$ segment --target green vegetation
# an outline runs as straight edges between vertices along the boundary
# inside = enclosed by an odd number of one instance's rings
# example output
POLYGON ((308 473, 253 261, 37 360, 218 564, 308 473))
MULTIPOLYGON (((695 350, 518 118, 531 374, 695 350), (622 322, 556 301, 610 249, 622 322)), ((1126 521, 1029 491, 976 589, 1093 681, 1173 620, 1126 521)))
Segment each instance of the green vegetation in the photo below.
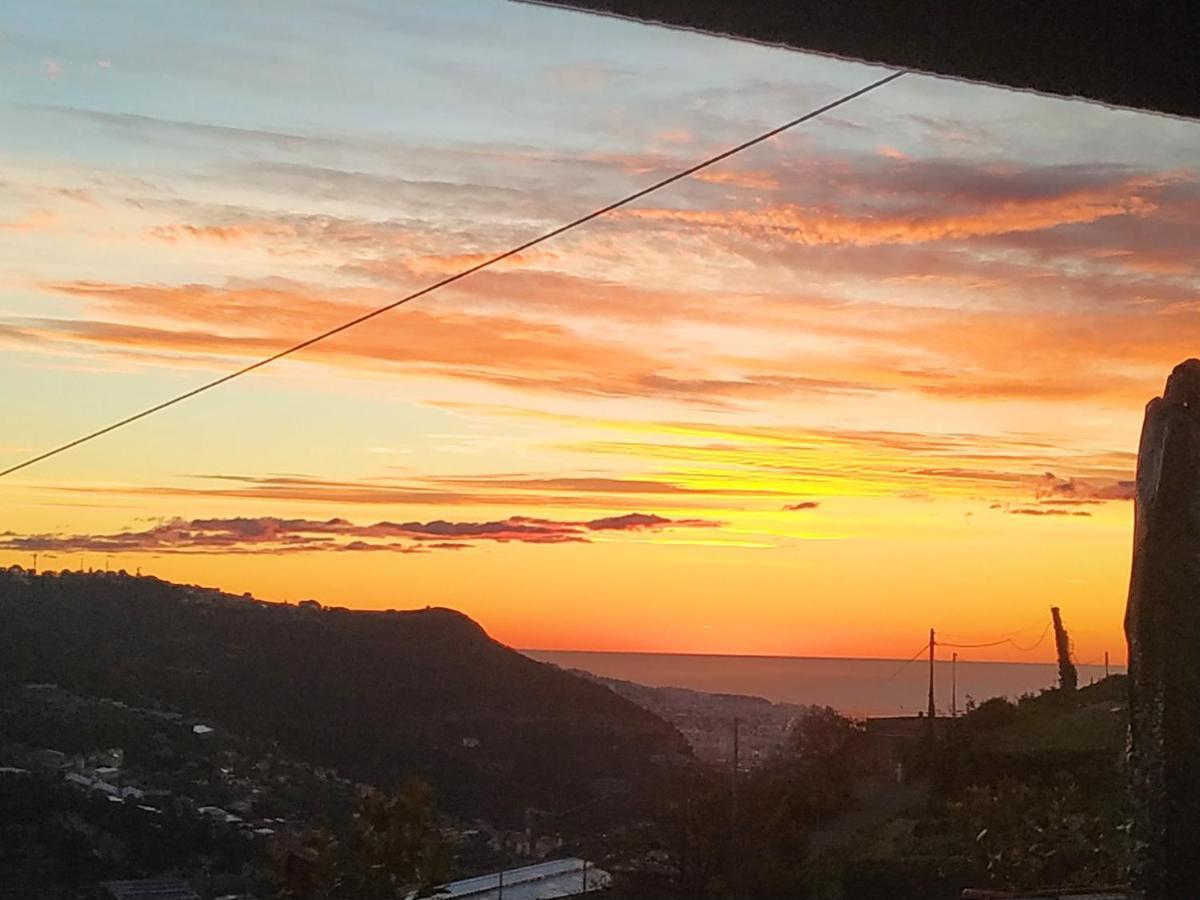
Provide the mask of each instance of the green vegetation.
POLYGON ((619 885, 629 896, 712 897, 801 897, 811 895, 814 871, 808 864, 813 833, 855 806, 854 781, 869 767, 867 738, 862 726, 827 709, 812 709, 796 723, 786 744, 759 766, 738 773, 714 767, 693 767, 665 785, 653 817, 641 830, 627 835, 630 844, 621 851, 634 859, 619 885))
POLYGON ((929 802, 922 812, 892 821, 872 834, 860 851, 846 860, 846 897, 934 900, 955 897, 968 884, 996 889, 1119 883, 1124 881, 1128 808, 1122 764, 1126 725, 1125 676, 1115 676, 1077 691, 1050 691, 1012 703, 999 697, 979 705, 945 731, 932 755, 920 748, 912 760, 929 784, 929 802))
POLYGON ((1014 703, 998 698, 985 702, 955 721, 941 720, 934 748, 920 735, 906 744, 876 740, 869 731, 827 709, 801 718, 786 745, 761 765, 734 778, 728 768, 695 769, 683 774, 663 793, 656 816, 639 836, 644 842, 619 849, 635 862, 621 880, 622 897, 794 897, 815 900, 957 900, 965 886, 1026 889, 1055 885, 1119 884, 1125 876, 1127 805, 1121 768, 1125 728, 1125 678, 1118 676, 1076 691, 1049 691, 1014 703), (895 782, 896 753, 907 772, 903 785, 895 782))
POLYGON ((391 796, 377 791, 364 792, 345 842, 327 829, 314 829, 276 846, 273 861, 280 900, 323 900, 348 896, 365 900, 400 900, 414 890, 424 894, 448 877, 450 870, 450 847, 439 831, 432 790, 420 780, 410 779, 399 792, 391 796))

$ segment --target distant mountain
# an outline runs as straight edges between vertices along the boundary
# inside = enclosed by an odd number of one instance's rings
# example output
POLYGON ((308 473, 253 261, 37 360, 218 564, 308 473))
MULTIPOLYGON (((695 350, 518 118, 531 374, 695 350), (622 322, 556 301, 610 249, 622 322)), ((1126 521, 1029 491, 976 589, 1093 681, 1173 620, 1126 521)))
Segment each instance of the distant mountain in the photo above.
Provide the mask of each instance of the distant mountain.
POLYGON ((476 622, 453 610, 437 608, 399 612, 362 612, 323 608, 310 600, 297 606, 269 603, 147 577, 74 573, 34 576, 0 570, 0 681, 54 683, 79 693, 140 703, 164 702, 246 735, 273 740, 289 753, 315 764, 335 766, 347 777, 384 785, 397 783, 406 773, 418 773, 436 788, 442 805, 453 812, 520 823, 528 806, 555 813, 601 797, 636 802, 663 770, 689 758, 687 742, 672 725, 603 686, 526 657, 492 640, 476 622))

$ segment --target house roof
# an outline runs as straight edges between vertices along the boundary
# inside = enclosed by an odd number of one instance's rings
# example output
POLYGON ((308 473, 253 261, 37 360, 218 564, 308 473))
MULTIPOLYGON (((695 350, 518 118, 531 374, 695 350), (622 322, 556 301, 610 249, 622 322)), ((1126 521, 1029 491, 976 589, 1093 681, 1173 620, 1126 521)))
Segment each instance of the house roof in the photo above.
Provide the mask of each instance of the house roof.
POLYGON ((1144 3, 1133 0, 1056 0, 1052 4, 1041 0, 959 0, 953 4, 935 0, 741 0, 526 0, 601 13, 946 76, 1200 119, 1200 66, 1195 65, 1195 48, 1200 45, 1200 7, 1194 4, 1144 3))
POLYGON ((115 900, 200 900, 199 896, 186 881, 171 879, 149 879, 145 880, 107 882, 104 886, 115 900))
POLYGON ((1037 891, 997 891, 974 889, 963 890, 962 900, 1127 900, 1128 895, 1125 887, 1077 887, 1075 888, 1054 888, 1037 891))
POLYGON ((501 896, 507 900, 539 900, 575 896, 585 893, 584 882, 586 864, 586 892, 602 890, 612 882, 609 874, 578 858, 564 858, 453 882, 442 886, 430 896, 437 898, 452 899, 492 900, 501 896))

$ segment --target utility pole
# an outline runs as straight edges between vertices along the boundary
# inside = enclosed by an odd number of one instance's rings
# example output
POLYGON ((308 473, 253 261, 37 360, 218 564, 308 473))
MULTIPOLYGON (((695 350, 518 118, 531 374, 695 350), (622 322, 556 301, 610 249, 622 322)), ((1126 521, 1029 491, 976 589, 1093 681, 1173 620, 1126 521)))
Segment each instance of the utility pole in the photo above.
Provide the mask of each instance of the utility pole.
POLYGON ((586 858, 582 860, 583 864, 582 869, 582 878, 581 893, 585 894, 588 893, 587 871, 588 863, 586 858))
POLYGON ((1109 678, 1109 652, 1105 650, 1104 658, 1105 674, 1105 678, 1109 678))
POLYGON ((932 734, 932 722, 936 715, 934 681, 935 643, 935 630, 931 628, 929 634, 929 675, 928 698, 928 717, 930 720, 930 728, 932 734))
POLYGON ((951 707, 951 719, 956 718, 957 714, 956 697, 956 668, 958 656, 956 651, 952 653, 952 684, 951 707))
POLYGON ((497 900, 503 900, 503 893, 504 885, 503 881, 504 871, 505 870, 501 869, 498 875, 498 889, 497 900))
POLYGON ((740 756, 739 744, 740 732, 740 717, 735 717, 733 721, 733 769, 735 776, 739 770, 740 756))
POLYGON ((738 802, 738 780, 740 760, 740 717, 735 717, 733 721, 733 742, 731 784, 731 825, 736 841, 738 802))
POLYGON ((33 574, 37 575, 38 567, 37 569, 38 563, 38 553, 34 551, 33 556, 33 574))
POLYGON ((731 795, 730 844, 733 851, 733 864, 732 869, 735 875, 740 874, 741 863, 740 846, 740 832, 738 822, 738 796, 740 757, 740 717, 735 716, 733 720, 733 742, 731 782, 731 795))

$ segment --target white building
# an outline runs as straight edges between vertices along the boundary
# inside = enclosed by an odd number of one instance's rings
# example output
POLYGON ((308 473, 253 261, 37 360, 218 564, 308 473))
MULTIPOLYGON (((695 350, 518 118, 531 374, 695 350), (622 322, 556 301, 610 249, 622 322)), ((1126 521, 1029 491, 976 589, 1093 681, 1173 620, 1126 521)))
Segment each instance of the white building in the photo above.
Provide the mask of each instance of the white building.
MULTIPOLYGON (((553 900, 606 890, 612 883, 611 874, 580 858, 564 858, 457 881, 436 888, 430 897, 445 900, 536 900, 553 900)), ((407 900, 414 900, 415 892, 407 900)))

